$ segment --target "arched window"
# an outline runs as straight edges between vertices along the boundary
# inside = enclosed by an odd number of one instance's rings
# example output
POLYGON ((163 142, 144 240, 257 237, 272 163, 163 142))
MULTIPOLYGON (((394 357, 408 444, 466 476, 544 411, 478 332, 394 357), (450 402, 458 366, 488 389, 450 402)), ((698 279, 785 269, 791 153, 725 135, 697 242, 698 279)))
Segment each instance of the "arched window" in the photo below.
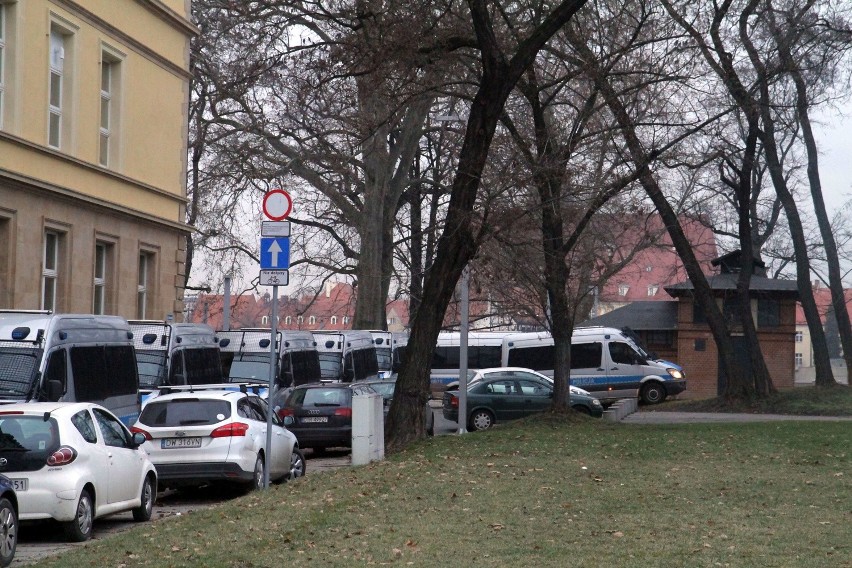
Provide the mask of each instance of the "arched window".
POLYGON ((297 321, 299 324, 303 323, 303 315, 302 317, 301 315, 297 317, 297 321))
POLYGON ((316 317, 314 316, 310 316, 309 319, 309 324, 313 325, 316 324, 316 317))
POLYGON ((336 325, 337 323, 337 317, 335 316, 331 316, 330 321, 332 325, 336 325))
POLYGON ((262 316, 261 321, 262 325, 269 325, 269 316, 262 316))
POLYGON ((286 325, 290 325, 292 320, 291 316, 286 316, 285 319, 285 323, 286 325))

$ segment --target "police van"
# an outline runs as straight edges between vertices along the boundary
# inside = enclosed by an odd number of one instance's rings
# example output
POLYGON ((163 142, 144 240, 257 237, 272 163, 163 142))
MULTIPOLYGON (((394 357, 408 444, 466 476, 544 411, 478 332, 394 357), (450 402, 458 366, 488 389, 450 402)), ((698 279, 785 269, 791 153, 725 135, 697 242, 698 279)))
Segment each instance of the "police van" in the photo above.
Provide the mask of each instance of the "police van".
MULTIPOLYGON (((686 390, 685 374, 680 366, 670 362, 652 359, 627 333, 614 328, 598 327, 574 328, 571 343, 571 355, 570 384, 586 390, 603 401, 613 401, 621 398, 638 397, 647 404, 657 403, 686 390)), ((552 377, 554 364, 554 344, 552 336, 545 332, 535 333, 514 333, 503 336, 501 366, 526 367, 552 377)))
MULTIPOLYGON (((216 334, 219 340, 223 373, 228 383, 259 383, 268 384, 270 372, 271 344, 271 329, 251 329, 221 331, 216 334)), ((304 331, 285 330, 276 332, 275 358, 277 362, 276 387, 283 388, 320 381, 321 377, 319 358, 314 337, 310 332, 304 331)))
POLYGON ((326 382, 342 382, 346 383, 367 380, 374 380, 378 378, 379 372, 375 341, 370 332, 361 330, 345 330, 341 331, 313 331, 312 333, 316 341, 321 370, 321 381, 326 382))
MULTIPOLYGON (((461 336, 460 332, 439 332, 432 360, 430 378, 432 395, 440 398, 447 386, 459 380, 460 352, 461 336)), ((503 339, 507 332, 473 332, 468 332, 467 343, 467 350, 468 356, 467 369, 475 369, 501 367, 501 362, 503 339)))
POLYGON ((144 397, 164 386, 219 384, 224 382, 220 358, 218 340, 212 327, 199 323, 176 323, 154 320, 130 320, 129 324, 132 331, 136 351, 139 380, 139 387, 144 397))
POLYGON ((23 402, 95 402, 109 409, 127 425, 134 423, 139 414, 140 405, 137 371, 132 332, 126 320, 117 316, 77 314, 58 314, 48 311, 0 310, 0 403, 23 402))

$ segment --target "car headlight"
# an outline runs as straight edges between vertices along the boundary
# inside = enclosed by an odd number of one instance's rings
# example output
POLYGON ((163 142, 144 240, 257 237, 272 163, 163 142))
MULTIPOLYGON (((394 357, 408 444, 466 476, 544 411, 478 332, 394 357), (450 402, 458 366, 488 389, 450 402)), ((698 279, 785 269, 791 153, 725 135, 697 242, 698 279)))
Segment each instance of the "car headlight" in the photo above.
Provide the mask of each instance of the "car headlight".
POLYGON ((597 407, 602 406, 602 403, 597 399, 592 399, 591 403, 592 405, 597 407))
POLYGON ((667 372, 669 373, 672 378, 677 379, 679 380, 684 378, 684 374, 679 370, 672 368, 667 368, 667 372))

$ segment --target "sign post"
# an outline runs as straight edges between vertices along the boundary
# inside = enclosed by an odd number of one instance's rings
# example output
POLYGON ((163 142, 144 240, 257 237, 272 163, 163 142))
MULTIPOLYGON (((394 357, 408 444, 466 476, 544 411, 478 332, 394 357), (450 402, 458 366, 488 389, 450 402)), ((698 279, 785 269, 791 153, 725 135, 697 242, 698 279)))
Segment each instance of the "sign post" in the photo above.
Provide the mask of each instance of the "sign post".
POLYGON ((273 462, 271 457, 273 414, 275 400, 276 380, 278 365, 278 344, 277 340, 278 314, 278 286, 289 284, 289 251, 290 223, 285 220, 292 211, 293 204, 289 193, 281 189, 275 189, 266 193, 263 200, 263 214, 269 221, 262 221, 260 245, 260 285, 271 285, 273 289, 270 322, 271 327, 270 350, 270 366, 267 405, 268 409, 265 454, 267 460, 264 465, 263 486, 268 489, 270 483, 269 465, 273 462))

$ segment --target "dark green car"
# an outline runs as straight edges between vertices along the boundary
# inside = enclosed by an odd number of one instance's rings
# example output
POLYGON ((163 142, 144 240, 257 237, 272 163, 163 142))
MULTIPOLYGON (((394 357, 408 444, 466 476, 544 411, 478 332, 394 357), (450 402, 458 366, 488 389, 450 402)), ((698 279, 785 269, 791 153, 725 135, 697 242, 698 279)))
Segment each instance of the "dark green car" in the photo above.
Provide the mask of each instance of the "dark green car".
MULTIPOLYGON (((552 404, 553 390, 553 381, 533 371, 516 369, 488 369, 483 376, 473 379, 468 387, 467 400, 467 429, 471 431, 487 429, 499 422, 517 419, 550 408, 552 404)), ((573 409, 595 417, 602 417, 603 409, 600 401, 578 388, 571 386, 570 405, 573 409)), ((458 421, 459 403, 458 390, 449 390, 444 393, 443 404, 443 415, 446 420, 458 421)))

